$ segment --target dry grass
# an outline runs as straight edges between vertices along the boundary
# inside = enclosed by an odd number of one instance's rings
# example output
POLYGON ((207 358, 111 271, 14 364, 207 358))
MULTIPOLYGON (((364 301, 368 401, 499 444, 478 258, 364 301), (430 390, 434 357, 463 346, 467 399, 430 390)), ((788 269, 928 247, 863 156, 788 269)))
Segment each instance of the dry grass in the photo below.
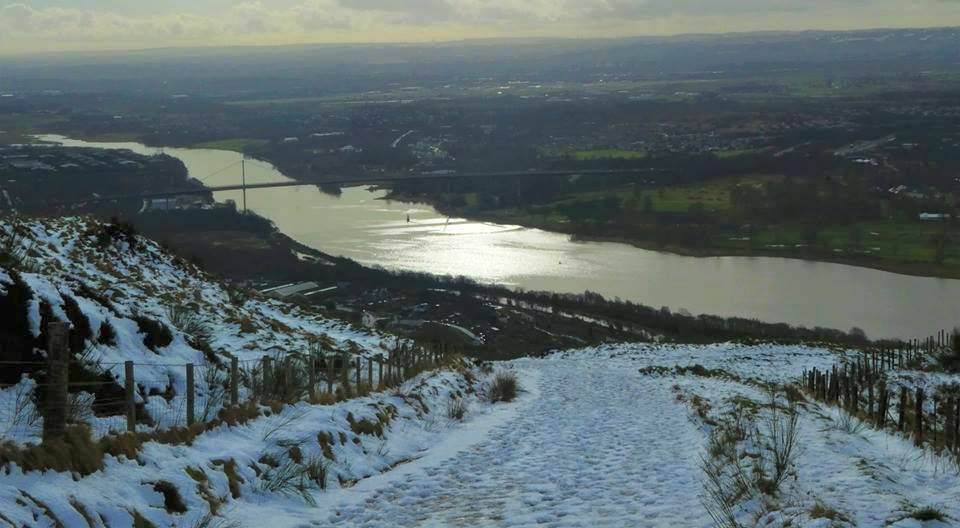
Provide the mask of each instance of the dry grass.
POLYGON ((298 497, 308 504, 315 507, 316 503, 311 493, 314 489, 326 489, 328 477, 328 463, 323 457, 313 457, 298 463, 287 457, 282 461, 264 471, 261 477, 260 487, 264 491, 298 497))
POLYGON ((811 519, 827 519, 831 521, 850 523, 852 522, 846 515, 834 508, 826 506, 825 504, 819 502, 812 506, 808 512, 811 519))
POLYGON ((502 402, 511 402, 516 398, 519 388, 518 380, 515 373, 511 372, 501 372, 496 375, 491 383, 488 394, 488 398, 491 403, 502 402))
POLYGON ((172 483, 165 481, 159 481, 154 484, 154 490, 164 496, 164 508, 168 513, 181 514, 186 513, 187 508, 179 491, 172 483))
POLYGON ((447 407, 447 417, 453 420, 459 421, 463 420, 468 411, 468 408, 465 402, 459 398, 449 400, 447 407))
POLYGON ((86 476, 102 469, 104 451, 100 444, 91 439, 89 427, 84 425, 67 427, 63 441, 49 442, 43 445, 29 445, 20 447, 12 443, 0 444, 0 465, 14 463, 25 471, 41 471, 52 470, 60 472, 76 472, 82 476, 86 476))
POLYGON ((941 511, 930 506, 914 510, 910 513, 910 517, 917 520, 925 522, 928 521, 946 521, 946 515, 941 511))
POLYGON ((226 460, 215 460, 212 462, 214 466, 221 467, 228 480, 228 484, 231 494, 234 499, 239 499, 241 496, 240 486, 246 481, 237 473, 237 465, 235 460, 231 458, 226 460))

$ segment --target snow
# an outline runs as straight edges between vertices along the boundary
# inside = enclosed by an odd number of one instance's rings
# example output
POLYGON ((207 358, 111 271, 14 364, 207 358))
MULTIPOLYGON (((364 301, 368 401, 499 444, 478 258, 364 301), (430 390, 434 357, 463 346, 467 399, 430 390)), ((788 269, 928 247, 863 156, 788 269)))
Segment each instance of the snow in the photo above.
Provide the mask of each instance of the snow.
POLYGON ((524 385, 534 391, 515 418, 490 430, 482 443, 462 450, 457 456, 407 469, 403 476, 345 502, 312 523, 317 526, 540 526, 573 527, 588 524, 603 526, 709 526, 709 517, 698 504, 699 476, 696 460, 686 455, 697 450, 702 439, 696 427, 688 420, 686 408, 676 404, 668 383, 640 384, 636 372, 589 359, 517 362, 524 385))
MULTIPOLYGON (((23 247, 28 262, 17 274, 33 293, 26 309, 30 332, 35 338, 42 332, 41 302, 48 305, 55 320, 70 321, 64 309, 67 296, 73 298, 88 321, 95 338, 87 341, 85 359, 110 372, 122 387, 125 361, 135 361, 139 402, 151 393, 164 394, 170 385, 174 398, 150 397, 147 406, 162 428, 176 423, 171 417, 182 414, 186 363, 204 366, 208 360, 190 337, 177 328, 172 316, 175 309, 182 309, 210 332, 208 343, 224 365, 232 356, 246 362, 281 353, 305 352, 320 343, 326 351, 348 351, 368 357, 384 353, 395 341, 395 337, 326 318, 306 308, 255 295, 242 303, 232 302, 226 286, 189 263, 167 253, 152 241, 138 237, 134 248, 126 240, 114 240, 106 247, 97 239, 103 225, 89 218, 61 218, 0 222, 2 234, 23 247), (136 316, 159 321, 173 331, 173 342, 155 351, 146 346, 136 316), (97 343, 96 337, 105 321, 116 329, 116 344, 97 343), (248 321, 256 330, 244 332, 240 321, 248 321)), ((0 438, 21 443, 38 441, 39 428, 33 427, 0 438)), ((109 431, 111 424, 120 425, 124 422, 109 418, 92 421, 96 435, 109 431)), ((13 281, 12 270, 0 268, 1 295, 13 281)), ((197 376, 198 392, 206 392, 204 376, 197 376)), ((0 404, 5 400, 2 393, 13 389, 0 390, 0 404)))
MULTIPOLYGON (((65 527, 86 526, 75 504, 80 504, 88 513, 104 518, 107 527, 131 526, 135 511, 157 526, 194 526, 210 509, 197 482, 187 472, 188 467, 205 475, 210 493, 226 503, 223 515, 242 516, 242 520, 262 519, 267 512, 279 516, 277 522, 317 517, 318 509, 290 496, 263 491, 261 475, 270 468, 263 461, 264 454, 283 461, 291 446, 297 446, 305 459, 323 457, 317 434, 324 433, 335 439, 331 448, 336 460, 327 461, 329 492, 314 489, 308 493, 320 499, 341 489, 340 482, 360 481, 420 456, 452 434, 506 419, 510 413, 481 402, 482 382, 469 383, 462 375, 447 370, 422 374, 393 391, 328 406, 301 404, 284 408, 280 413, 233 427, 225 425, 197 437, 191 445, 144 444, 136 460, 107 456, 104 470, 82 478, 54 471, 25 473, 13 464, 0 474, 0 513, 18 526, 55 526, 55 522, 41 512, 48 507, 65 527), (373 418, 377 409, 396 408, 396 415, 382 437, 355 434, 347 420, 348 412, 356 419, 373 418), (176 486, 189 511, 184 515, 165 511, 163 498, 152 486, 161 480, 176 486), (446 417, 443 410, 454 394, 462 395, 473 411, 464 425, 446 417), (241 498, 233 500, 227 477, 218 461, 235 460, 237 472, 243 481, 240 486, 241 498)), ((450 450, 448 445, 435 452, 450 450)))
MULTIPOLYGON (((496 366, 517 372, 523 391, 515 403, 490 405, 483 398, 491 373, 483 370, 426 372, 395 390, 329 406, 300 403, 240 425, 222 425, 199 436, 188 446, 146 442, 135 460, 106 456, 104 469, 87 476, 53 472, 26 472, 11 463, 0 470, 0 519, 16 526, 87 526, 81 508, 110 528, 132 525, 135 511, 157 526, 196 526, 209 511, 209 497, 222 502, 222 519, 245 527, 264 522, 271 527, 332 526, 354 527, 527 526, 705 527, 714 525, 703 503, 704 476, 700 466, 708 436, 738 406, 753 405, 758 421, 769 417, 770 388, 797 382, 805 369, 826 369, 855 357, 855 352, 810 346, 726 344, 707 345, 619 344, 561 352, 539 359, 521 359, 496 366), (306 498, 263 490, 268 458, 292 461, 291 446, 297 446, 305 460, 325 457, 319 434, 331 435, 328 490, 310 489, 306 498), (348 420, 377 419, 377 413, 396 413, 381 436, 355 434, 348 420), (189 508, 185 514, 167 512, 155 482, 171 482, 189 508), (461 396, 471 409, 462 423, 446 417, 445 408, 461 396), (234 498, 222 463, 235 460, 240 494, 234 498)), ((35 295, 27 311, 34 336, 40 331, 39 299, 49 304, 54 317, 65 321, 65 296, 74 297, 95 333, 106 320, 116 329, 117 345, 89 342, 89 357, 122 381, 122 361, 136 361, 140 397, 162 428, 182 424, 184 362, 198 364, 198 406, 202 406, 208 392, 202 372, 211 366, 181 330, 174 330, 172 344, 154 351, 146 347, 134 317, 141 314, 172 326, 170 306, 185 306, 210 329, 210 344, 218 357, 256 360, 275 351, 303 351, 320 341, 328 350, 352 350, 367 357, 384 352, 396 338, 327 319, 307 309, 258 296, 236 304, 222 283, 142 239, 135 250, 122 241, 103 249, 96 244, 97 224, 85 219, 59 219, 0 226, 25 233, 22 243, 31 249, 31 273, 18 273, 35 295), (240 321, 248 319, 257 330, 242 332, 240 321)), ((809 400, 798 407, 801 441, 795 467, 776 497, 750 495, 734 506, 742 526, 801 527, 849 526, 938 527, 960 520, 960 471, 955 461, 918 449, 905 437, 848 424, 838 410, 809 400), (848 521, 811 518, 811 508, 818 503, 837 510, 848 521), (928 506, 944 513, 946 521, 920 522, 911 513, 928 506)), ((0 430, 4 440, 35 441, 39 428, 28 397, 34 382, 26 381, 0 391, 0 430)), ((891 375, 891 384, 934 391, 940 385, 960 383, 958 376, 907 370, 891 375)), ((122 429, 123 416, 89 418, 97 430, 122 429)), ((9 288, 14 278, 11 270, 0 269, 0 287, 9 288)), ((751 437, 743 443, 751 450, 765 449, 751 437)))

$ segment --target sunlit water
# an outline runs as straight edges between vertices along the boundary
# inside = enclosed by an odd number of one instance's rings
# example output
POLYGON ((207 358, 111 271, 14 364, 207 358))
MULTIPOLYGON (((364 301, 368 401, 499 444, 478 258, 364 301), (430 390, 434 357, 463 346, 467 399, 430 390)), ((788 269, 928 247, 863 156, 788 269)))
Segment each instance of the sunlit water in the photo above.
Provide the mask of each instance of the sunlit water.
MULTIPOLYGON (((620 243, 574 242, 568 236, 540 230, 445 218, 429 206, 381 200, 385 192, 349 187, 339 199, 322 193, 314 186, 249 191, 247 207, 272 220, 282 232, 311 247, 369 265, 444 275, 463 275, 485 283, 567 293, 589 290, 606 296, 699 313, 756 318, 767 321, 845 329, 860 327, 873 337, 922 337, 960 322, 960 281, 906 276, 844 265, 765 257, 696 258, 644 250, 620 243)), ((133 143, 90 143, 60 138, 65 145, 110 148, 127 148, 146 155, 162 151, 183 160, 192 175, 212 186, 240 183, 240 167, 205 178, 239 159, 239 154, 225 151, 169 148, 156 149, 133 143)), ((247 161, 247 181, 251 183, 289 180, 266 162, 247 161)), ((232 199, 243 205, 240 191, 216 193, 217 200, 232 199)))

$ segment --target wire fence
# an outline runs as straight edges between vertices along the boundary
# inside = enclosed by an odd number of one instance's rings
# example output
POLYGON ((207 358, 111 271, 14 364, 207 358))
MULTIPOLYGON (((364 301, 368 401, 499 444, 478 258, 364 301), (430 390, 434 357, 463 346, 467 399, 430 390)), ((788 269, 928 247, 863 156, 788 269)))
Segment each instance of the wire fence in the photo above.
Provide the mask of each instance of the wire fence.
POLYGON ((960 386, 956 382, 944 383, 930 391, 921 386, 907 386, 898 382, 893 376, 899 372, 925 369, 929 362, 960 353, 957 347, 960 342, 956 336, 943 331, 930 338, 867 350, 828 371, 814 369, 803 372, 802 387, 815 399, 840 409, 846 416, 854 418, 864 425, 888 432, 902 434, 912 439, 916 446, 926 448, 939 455, 952 455, 960 464, 960 386))
POLYGON ((94 438, 133 432, 148 433, 184 428, 206 427, 214 424, 237 421, 237 410, 255 410, 261 405, 273 406, 304 401, 329 404, 391 387, 438 365, 453 351, 453 347, 441 344, 426 346, 410 341, 397 343, 393 349, 376 356, 364 355, 356 351, 311 350, 307 352, 268 355, 256 360, 231 359, 198 364, 124 362, 103 364, 69 358, 64 327, 48 326, 49 341, 48 362, 0 361, 0 370, 21 375, 19 381, 0 386, 0 441, 31 443, 62 438, 67 427, 81 424, 89 428, 94 438))

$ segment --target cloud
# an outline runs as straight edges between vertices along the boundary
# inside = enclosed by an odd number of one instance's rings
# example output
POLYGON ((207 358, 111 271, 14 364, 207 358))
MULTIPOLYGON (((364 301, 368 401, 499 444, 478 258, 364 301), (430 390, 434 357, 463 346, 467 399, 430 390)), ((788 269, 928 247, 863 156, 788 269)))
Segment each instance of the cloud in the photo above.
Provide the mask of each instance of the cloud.
MULTIPOLYGON (((0 52, 14 50, 250 43, 273 43, 345 40, 360 41, 454 39, 459 37, 545 35, 564 36, 604 36, 769 29, 843 28, 847 27, 960 24, 960 10, 954 9, 958 0, 236 0, 214 11, 204 0, 195 0, 196 8, 185 1, 176 2, 177 8, 160 9, 141 0, 127 0, 125 9, 42 7, 27 0, 0 6, 0 52)), ((85 5, 109 5, 92 0, 85 5)))

